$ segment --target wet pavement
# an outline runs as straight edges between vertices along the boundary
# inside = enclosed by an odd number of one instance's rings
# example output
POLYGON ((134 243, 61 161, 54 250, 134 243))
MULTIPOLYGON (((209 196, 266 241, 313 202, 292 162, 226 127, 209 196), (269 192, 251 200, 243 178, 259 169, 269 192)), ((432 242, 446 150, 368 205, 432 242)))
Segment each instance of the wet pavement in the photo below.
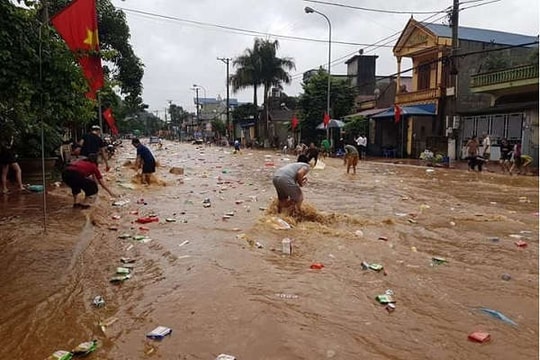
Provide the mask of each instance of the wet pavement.
POLYGON ((276 214, 271 177, 276 168, 294 160, 293 156, 270 151, 246 150, 234 155, 230 148, 206 147, 166 142, 162 150, 151 148, 160 163, 156 176, 160 183, 145 187, 138 184, 131 166, 135 152, 132 147, 121 148, 115 157, 116 168, 105 176, 127 204, 115 207, 104 190, 91 210, 73 209, 68 188, 52 188, 47 197, 47 234, 42 232, 41 194, 11 194, 0 198, 0 273, 3 310, 0 316, 1 359, 43 359, 57 350, 70 350, 81 342, 97 338, 100 347, 88 359, 213 359, 222 352, 244 359, 530 359, 538 357, 538 177, 516 176, 368 161, 359 163, 357 175, 347 175, 341 159, 324 159, 325 169, 312 169, 305 191, 305 210, 294 217, 276 214), (124 256, 135 260, 130 278, 118 284, 110 283, 124 256), (172 333, 161 341, 146 339, 145 334, 160 325, 172 328, 172 333), (390 312, 374 298, 391 289, 396 311, 390 312), (489 332, 491 341, 482 345, 466 339, 474 331, 489 332), (293 255, 282 254, 282 238, 293 239, 293 255), (514 325, 480 311, 483 307, 503 313, 514 325), (361 262, 383 265, 383 271, 362 270, 361 262), (159 221, 140 225, 134 220, 156 214, 159 221), (97 308, 91 304, 96 294, 105 298, 105 306, 97 308), (325 265, 322 269, 310 269, 315 262, 325 265), (183 172, 169 173, 172 167, 183 168, 183 172), (281 229, 284 220, 292 228, 281 229), (526 242, 526 247, 516 246, 517 241, 526 242), (133 240, 136 235, 147 236, 141 240, 133 240))

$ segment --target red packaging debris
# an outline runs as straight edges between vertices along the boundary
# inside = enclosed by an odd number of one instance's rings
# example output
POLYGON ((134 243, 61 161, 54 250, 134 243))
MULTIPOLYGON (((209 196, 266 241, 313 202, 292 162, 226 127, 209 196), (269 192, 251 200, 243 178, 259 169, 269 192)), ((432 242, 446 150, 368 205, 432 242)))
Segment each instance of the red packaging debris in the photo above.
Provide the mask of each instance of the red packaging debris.
POLYGON ((154 222, 159 222, 159 218, 155 217, 145 217, 143 218, 139 218, 135 221, 138 223, 144 224, 154 222))
POLYGON ((515 245, 519 247, 527 247, 527 243, 525 241, 519 240, 515 242, 515 245))
POLYGON ((324 265, 321 263, 314 263, 309 267, 312 269, 320 269, 324 268, 324 265))
POLYGON ((491 337, 489 333, 481 332, 477 331, 479 332, 474 332, 468 335, 468 339, 471 341, 482 343, 483 343, 487 342, 491 340, 491 337))

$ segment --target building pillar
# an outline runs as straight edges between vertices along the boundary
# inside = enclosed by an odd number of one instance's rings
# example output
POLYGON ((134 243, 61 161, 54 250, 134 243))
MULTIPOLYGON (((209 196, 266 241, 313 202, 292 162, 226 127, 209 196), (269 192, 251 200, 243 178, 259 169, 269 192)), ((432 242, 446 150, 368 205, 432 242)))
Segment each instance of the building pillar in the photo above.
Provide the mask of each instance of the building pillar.
POLYGON ((401 85, 401 56, 398 56, 397 59, 397 78, 396 82, 397 84, 396 95, 400 93, 401 85))

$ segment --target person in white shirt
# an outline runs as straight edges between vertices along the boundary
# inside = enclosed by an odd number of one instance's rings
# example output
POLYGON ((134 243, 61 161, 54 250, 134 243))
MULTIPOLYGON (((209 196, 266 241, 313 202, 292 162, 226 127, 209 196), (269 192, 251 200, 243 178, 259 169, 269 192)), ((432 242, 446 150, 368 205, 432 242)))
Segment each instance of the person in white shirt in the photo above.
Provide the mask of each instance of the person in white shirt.
POLYGON ((357 145, 360 159, 365 159, 366 153, 367 142, 367 138, 361 134, 360 134, 356 140, 355 138, 355 141, 357 145))
POLYGON ((485 159, 484 168, 487 172, 486 166, 487 168, 487 164, 490 159, 491 147, 491 143, 489 134, 485 133, 482 135, 484 135, 482 143, 483 150, 482 151, 482 157, 485 159))

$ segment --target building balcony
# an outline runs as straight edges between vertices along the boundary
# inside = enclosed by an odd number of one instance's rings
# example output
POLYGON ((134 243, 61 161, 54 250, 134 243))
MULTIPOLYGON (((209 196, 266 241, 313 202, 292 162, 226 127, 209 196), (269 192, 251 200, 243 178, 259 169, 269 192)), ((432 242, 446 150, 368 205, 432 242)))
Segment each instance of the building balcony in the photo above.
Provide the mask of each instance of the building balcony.
POLYGON ((539 78, 539 72, 538 65, 526 65, 503 70, 479 74, 471 76, 471 80, 470 87, 472 92, 477 93, 492 93, 492 94, 508 92, 525 92, 538 90, 539 78))
POLYGON ((416 91, 400 93, 396 94, 396 104, 416 104, 429 103, 439 99, 442 95, 442 91, 441 88, 431 88, 429 89, 425 89, 416 91))

